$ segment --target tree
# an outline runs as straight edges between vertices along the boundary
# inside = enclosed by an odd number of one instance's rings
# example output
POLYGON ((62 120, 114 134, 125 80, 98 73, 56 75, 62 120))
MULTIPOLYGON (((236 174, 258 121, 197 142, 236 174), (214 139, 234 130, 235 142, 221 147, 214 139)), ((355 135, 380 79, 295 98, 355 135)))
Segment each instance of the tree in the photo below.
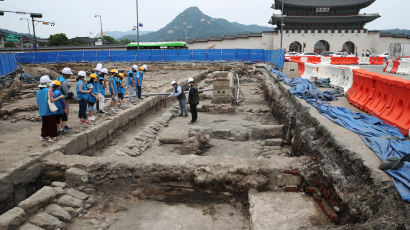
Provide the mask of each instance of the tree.
POLYGON ((59 33, 59 34, 50 35, 50 37, 48 39, 48 45, 51 46, 65 46, 69 45, 69 41, 67 36, 63 33, 59 33))
POLYGON ((15 48, 16 46, 14 42, 9 42, 5 43, 5 48, 15 48))
POLYGON ((119 42, 121 43, 119 44, 127 44, 131 43, 131 40, 126 38, 125 39, 121 39, 119 42))

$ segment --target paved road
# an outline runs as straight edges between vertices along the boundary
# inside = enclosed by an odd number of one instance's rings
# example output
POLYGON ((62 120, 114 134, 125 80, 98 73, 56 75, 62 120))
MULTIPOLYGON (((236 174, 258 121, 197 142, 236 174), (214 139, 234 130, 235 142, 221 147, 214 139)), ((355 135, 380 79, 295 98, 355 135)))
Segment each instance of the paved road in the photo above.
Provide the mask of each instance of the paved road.
POLYGON ((383 72, 383 70, 385 66, 383 65, 359 65, 361 66, 356 66, 362 69, 365 69, 372 72, 380 73, 389 75, 394 76, 408 80, 410 80, 410 75, 404 75, 388 73, 383 72))

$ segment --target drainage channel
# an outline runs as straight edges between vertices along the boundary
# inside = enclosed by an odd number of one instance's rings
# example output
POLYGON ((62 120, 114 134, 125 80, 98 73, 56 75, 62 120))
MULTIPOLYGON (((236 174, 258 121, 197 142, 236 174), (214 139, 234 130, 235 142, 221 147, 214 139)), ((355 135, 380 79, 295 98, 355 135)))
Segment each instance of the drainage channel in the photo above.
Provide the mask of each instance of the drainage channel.
POLYGON ((80 134, 63 148, 51 153, 42 159, 40 181, 45 186, 0 217, 0 226, 7 224, 7 229, 104 229, 314 229, 334 226, 333 212, 327 210, 309 194, 303 178, 299 175, 299 171, 311 162, 310 158, 303 156, 292 156, 291 141, 286 140, 286 127, 280 124, 272 115, 272 110, 264 99, 263 76, 259 71, 240 76, 241 93, 245 99, 239 106, 232 105, 232 95, 237 95, 234 85, 236 76, 235 72, 215 72, 205 75, 198 84, 204 88, 212 84, 217 91, 201 94, 198 123, 189 124, 189 119, 178 116, 178 105, 157 98, 151 100, 141 114, 131 119, 131 113, 124 115, 130 122, 120 120, 106 122, 112 124, 117 123, 117 129, 110 130, 106 127, 80 134), (106 137, 101 137, 102 129, 106 137))

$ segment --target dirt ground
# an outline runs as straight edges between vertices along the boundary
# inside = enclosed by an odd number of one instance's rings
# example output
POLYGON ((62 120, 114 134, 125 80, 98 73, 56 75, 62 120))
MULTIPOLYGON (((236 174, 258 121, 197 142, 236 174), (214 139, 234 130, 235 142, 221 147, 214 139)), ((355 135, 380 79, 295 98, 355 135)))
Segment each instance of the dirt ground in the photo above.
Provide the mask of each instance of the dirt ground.
MULTIPOLYGON (((54 143, 40 140, 41 119, 38 115, 38 108, 35 101, 36 85, 29 85, 28 88, 23 89, 0 108, 0 141, 1 145, 0 154, 0 173, 5 171, 14 166, 20 161, 36 153, 51 147, 54 143)), ((171 86, 169 85, 172 80, 181 81, 204 71, 204 67, 192 68, 187 68, 183 66, 152 65, 144 75, 143 93, 165 93, 171 86)), ((57 75, 57 71, 63 68, 63 65, 57 64, 52 65, 27 65, 23 67, 26 72, 33 76, 48 74, 54 79, 57 75)), ((87 125, 83 124, 77 119, 78 109, 78 104, 72 102, 70 105, 70 112, 68 125, 73 128, 70 134, 58 137, 57 141, 63 141, 65 137, 73 135, 87 129, 87 125)), ((94 64, 83 64, 69 64, 68 66, 72 67, 74 73, 82 69, 91 70, 94 64)), ((105 65, 110 68, 118 68, 125 71, 128 65, 123 63, 119 64, 115 63, 105 65)), ((105 115, 97 115, 96 125, 100 121, 108 119, 116 113, 111 112, 105 115)), ((75 89, 75 79, 68 79, 72 89, 75 89)), ((106 106, 110 101, 107 95, 106 100, 106 106)), ((125 95, 125 102, 128 102, 127 95, 125 95)), ((129 103, 128 106, 134 106, 129 103)))

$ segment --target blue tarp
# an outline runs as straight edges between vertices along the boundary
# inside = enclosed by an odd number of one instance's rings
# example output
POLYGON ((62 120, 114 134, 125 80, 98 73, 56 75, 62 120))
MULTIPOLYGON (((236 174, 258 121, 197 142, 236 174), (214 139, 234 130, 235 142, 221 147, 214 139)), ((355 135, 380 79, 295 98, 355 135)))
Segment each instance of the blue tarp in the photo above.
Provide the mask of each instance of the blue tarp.
POLYGON ((6 53, 2 53, 1 55, 0 53, 0 76, 6 75, 15 71, 18 67, 16 56, 13 54, 6 53))
MULTIPOLYGON (((385 123, 378 118, 361 113, 354 113, 346 108, 332 106, 324 101, 323 97, 327 100, 324 92, 322 93, 308 80, 299 78, 293 79, 288 78, 285 74, 273 68, 271 72, 277 76, 278 80, 282 81, 286 84, 291 86, 290 93, 304 99, 310 104, 320 111, 319 112, 332 121, 359 135, 366 145, 382 160, 393 157, 402 157, 410 153, 410 143, 396 127, 393 127, 385 123)), ((395 186, 404 201, 410 202, 410 162, 404 162, 404 166, 397 170, 387 170, 386 172, 392 176, 395 186)))

